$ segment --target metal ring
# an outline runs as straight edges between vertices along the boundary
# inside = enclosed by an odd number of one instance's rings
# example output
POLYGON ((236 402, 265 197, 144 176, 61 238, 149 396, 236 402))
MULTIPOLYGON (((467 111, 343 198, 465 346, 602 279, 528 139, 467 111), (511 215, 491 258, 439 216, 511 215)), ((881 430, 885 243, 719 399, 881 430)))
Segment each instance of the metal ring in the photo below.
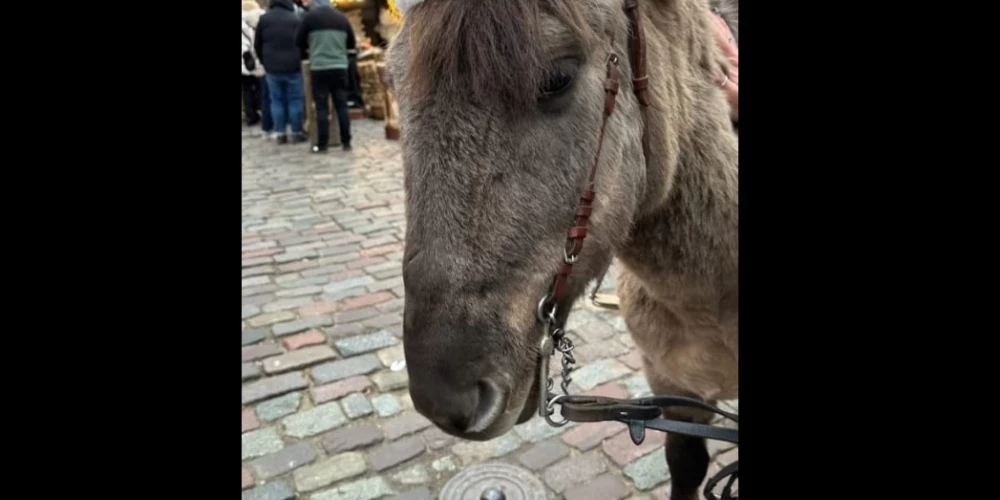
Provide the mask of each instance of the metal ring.
POLYGON ((544 296, 539 303, 536 309, 536 318, 543 323, 550 323, 555 321, 555 316, 557 305, 558 304, 552 303, 552 309, 548 313, 544 312, 553 296, 549 293, 544 296))
POLYGON ((549 331, 549 336, 554 340, 554 346, 557 346, 558 342, 557 340, 565 335, 565 331, 560 327, 557 327, 549 331))
POLYGON ((720 87, 724 88, 728 82, 729 80, 729 79, 728 75, 724 75, 725 77, 724 81, 720 84, 720 87))
POLYGON ((562 421, 554 421, 551 417, 554 413, 554 405, 558 403, 562 399, 568 396, 564 394, 560 395, 557 395, 549 401, 546 405, 545 420, 551 425, 555 427, 561 427, 569 423, 569 420, 564 418, 562 421))
POLYGON ((619 61, 619 60, 618 56, 614 53, 610 53, 609 57, 607 62, 617 65, 619 61))
POLYGON ((546 405, 548 409, 552 410, 554 405, 557 404, 562 404, 559 402, 569 396, 564 394, 560 394, 555 396, 548 401, 546 405))

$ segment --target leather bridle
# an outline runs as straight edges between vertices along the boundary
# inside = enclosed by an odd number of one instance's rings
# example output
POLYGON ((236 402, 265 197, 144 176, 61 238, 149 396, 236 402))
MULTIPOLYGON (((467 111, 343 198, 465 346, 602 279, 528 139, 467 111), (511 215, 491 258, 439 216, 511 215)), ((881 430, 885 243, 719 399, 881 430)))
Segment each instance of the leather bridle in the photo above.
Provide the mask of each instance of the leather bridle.
POLYGON ((629 20, 630 30, 629 42, 630 48, 631 65, 633 72, 633 90, 642 106, 649 106, 648 81, 645 36, 644 30, 639 18, 638 5, 638 0, 624 0, 624 10, 629 20))
MULTIPOLYGON (((539 388, 539 415, 553 426, 559 427, 571 422, 619 421, 627 425, 631 439, 637 446, 643 442, 646 428, 677 434, 730 442, 738 445, 738 430, 662 418, 662 408, 676 406, 695 408, 711 412, 737 422, 738 415, 723 411, 700 400, 679 396, 656 396, 627 400, 593 396, 568 395, 568 386, 575 359, 572 353, 574 346, 557 317, 557 307, 566 297, 568 280, 583 248, 595 197, 595 181, 608 119, 614 112, 619 88, 618 73, 618 56, 612 52, 607 59, 607 72, 604 87, 606 97, 597 145, 587 184, 577 205, 575 224, 568 231, 562 261, 558 266, 550 291, 538 303, 537 316, 544 326, 544 334, 541 341, 538 378, 539 388), (551 393, 553 382, 548 373, 549 359, 556 349, 561 352, 562 368, 562 395, 551 393), (561 406, 562 421, 553 420, 556 405, 561 406)), ((629 45, 633 90, 640 104, 645 108, 650 105, 645 36, 638 9, 638 0, 624 0, 623 9, 629 21, 629 45)), ((703 493, 709 500, 732 500, 731 486, 738 476, 738 460, 728 465, 707 481, 703 493), (720 498, 712 490, 723 478, 729 476, 720 498)))
MULTIPOLYGON (((618 55, 612 54, 607 58, 607 73, 604 87, 606 95, 604 111, 597 146, 588 180, 588 184, 582 195, 577 209, 575 226, 568 231, 567 246, 563 261, 559 266, 551 292, 543 302, 547 302, 553 307, 565 297, 567 281, 573 265, 577 260, 587 234, 589 218, 592 213, 592 203, 595 195, 594 184, 601 153, 607 121, 615 109, 616 98, 619 88, 617 67, 619 60, 618 55)), ((641 104, 645 107, 650 105, 644 31, 638 14, 638 0, 624 0, 624 11, 629 19, 630 29, 629 43, 630 47, 630 60, 633 73, 633 91, 641 104)))

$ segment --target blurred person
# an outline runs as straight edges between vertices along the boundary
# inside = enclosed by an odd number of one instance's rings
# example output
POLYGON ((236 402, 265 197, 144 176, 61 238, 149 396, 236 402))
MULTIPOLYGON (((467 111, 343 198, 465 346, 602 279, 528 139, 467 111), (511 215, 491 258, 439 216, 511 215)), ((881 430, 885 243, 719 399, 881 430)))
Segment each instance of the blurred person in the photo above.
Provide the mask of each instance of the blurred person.
POLYGON ((242 47, 242 66, 241 83, 243 104, 247 125, 253 126, 260 122, 259 76, 255 74, 258 69, 259 62, 254 55, 252 44, 252 35, 247 33, 251 29, 244 16, 242 20, 242 47))
POLYGON ((308 140, 302 131, 304 107, 303 81, 301 71, 301 53, 294 41, 301 21, 294 11, 292 0, 271 0, 268 11, 260 17, 254 38, 254 45, 257 56, 263 64, 271 104, 270 108, 276 137, 279 144, 304 142, 308 140), (288 125, 292 132, 291 136, 286 135, 288 125))
MULTIPOLYGON (((257 67, 256 73, 258 76, 261 122, 261 129, 264 139, 272 139, 274 127, 271 110, 271 101, 264 67, 254 51, 257 67)), ((244 17, 252 29, 250 32, 252 38, 259 23, 259 19, 266 11, 258 5, 255 9, 244 12, 244 17)), ((247 6, 258 3, 251 0, 246 0, 243 5, 247 6)))
POLYGON ((248 127, 260 123, 265 138, 269 137, 273 126, 269 107, 271 102, 267 97, 264 81, 264 69, 253 48, 253 38, 256 26, 260 17, 264 12, 254 1, 244 1, 243 7, 241 31, 242 51, 242 82, 243 102, 246 113, 248 127), (246 67, 249 62, 251 68, 246 67))
POLYGON ((371 41, 372 46, 384 49, 388 49, 388 40, 382 37, 381 33, 379 32, 378 27, 381 22, 381 16, 383 9, 388 9, 389 7, 387 0, 365 0, 362 10, 362 23, 365 34, 371 41))
POLYGON ((338 10, 332 7, 329 0, 303 0, 303 4, 308 10, 296 36, 296 45, 307 52, 310 65, 313 97, 316 109, 317 133, 317 144, 311 149, 315 154, 327 151, 329 136, 329 98, 332 94, 340 128, 341 145, 344 151, 351 150, 350 118, 347 103, 347 95, 349 88, 348 72, 349 62, 348 52, 357 48, 354 32, 349 20, 338 10))
POLYGON ((309 9, 309 4, 302 0, 293 0, 295 12, 300 19, 301 20, 309 9))

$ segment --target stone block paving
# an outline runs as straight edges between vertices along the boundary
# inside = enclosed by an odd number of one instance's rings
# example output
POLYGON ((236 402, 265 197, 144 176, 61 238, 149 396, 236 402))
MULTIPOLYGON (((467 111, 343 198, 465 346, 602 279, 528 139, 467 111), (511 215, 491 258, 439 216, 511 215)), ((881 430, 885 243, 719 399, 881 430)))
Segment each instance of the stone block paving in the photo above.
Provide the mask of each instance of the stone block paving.
MULTIPOLYGON (((644 445, 633 446, 622 423, 572 424, 555 429, 536 418, 489 442, 461 442, 443 433, 415 411, 409 397, 401 338, 404 297, 401 269, 405 229, 402 161, 398 142, 384 140, 383 123, 360 119, 352 122, 354 151, 310 155, 305 146, 279 146, 243 128, 242 191, 242 486, 243 500, 367 500, 383 498, 430 499, 462 468, 485 461, 503 461, 531 470, 546 484, 550 498, 572 500, 667 499, 670 478, 665 463, 662 433, 650 432, 644 445)), ((581 363, 570 388, 575 391, 619 397, 647 395, 650 390, 642 375, 640 357, 617 311, 600 309, 581 299, 567 323, 581 363)), ((714 459, 710 472, 735 459, 736 451, 724 443, 708 442, 714 459)), ((600 289, 613 292, 611 270, 600 289)), ((738 401, 725 404, 738 411, 738 401)))

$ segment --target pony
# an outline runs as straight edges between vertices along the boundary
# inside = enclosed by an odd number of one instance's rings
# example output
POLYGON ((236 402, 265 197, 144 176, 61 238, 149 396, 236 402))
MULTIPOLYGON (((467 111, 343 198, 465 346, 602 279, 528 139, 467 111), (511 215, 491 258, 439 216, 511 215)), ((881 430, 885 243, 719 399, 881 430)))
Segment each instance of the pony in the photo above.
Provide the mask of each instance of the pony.
MULTIPOLYGON (((719 83, 725 62, 711 32, 710 9, 716 8, 738 34, 738 8, 727 0, 638 0, 638 19, 645 31, 649 105, 643 107, 633 90, 628 17, 620 0, 400 0, 405 20, 385 55, 389 83, 398 103, 405 178, 406 231, 403 270, 405 293, 403 336, 413 407, 443 431, 463 439, 488 441, 536 414, 542 326, 535 315, 540 301, 548 293, 596 153, 600 151, 588 237, 556 309, 558 324, 564 324, 573 303, 616 257, 622 266, 616 274, 621 313, 642 356, 645 375, 654 393, 695 397, 710 403, 738 397, 738 134, 730 120, 728 104, 719 83), (606 64, 617 55, 621 86, 599 147, 599 133, 604 119, 606 64)), ((710 466, 704 439, 669 434, 665 446, 673 500, 693 500, 710 466)), ((706 424, 712 416, 702 410, 668 408, 664 417, 706 424)))

